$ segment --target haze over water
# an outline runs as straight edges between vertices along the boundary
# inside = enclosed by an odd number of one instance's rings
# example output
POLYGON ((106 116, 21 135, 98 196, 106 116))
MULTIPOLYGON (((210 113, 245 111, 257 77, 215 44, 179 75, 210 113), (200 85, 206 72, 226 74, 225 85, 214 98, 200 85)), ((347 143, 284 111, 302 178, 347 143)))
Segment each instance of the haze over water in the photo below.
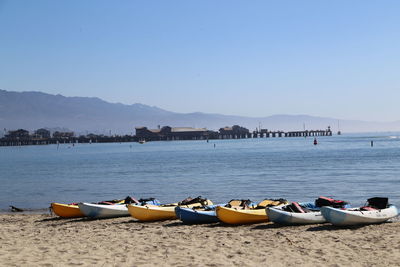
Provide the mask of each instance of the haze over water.
POLYGON ((41 146, 11 147, 0 147, 0 210, 5 211, 10 204, 22 208, 37 209, 49 207, 50 202, 63 202, 96 201, 120 198, 130 195, 138 198, 155 197, 164 202, 172 202, 179 201, 188 196, 194 197, 200 195, 212 199, 215 203, 224 202, 234 198, 249 198, 254 201, 259 201, 265 198, 284 198, 295 201, 310 201, 321 195, 350 201, 353 206, 362 205, 367 198, 375 196, 388 196, 393 204, 400 205, 400 134, 365 134, 319 137, 317 146, 313 146, 313 138, 272 138, 232 140, 191 141, 149 142, 143 145, 134 143, 94 144, 69 144, 41 146), (374 147, 370 146, 370 140, 374 140, 374 147))

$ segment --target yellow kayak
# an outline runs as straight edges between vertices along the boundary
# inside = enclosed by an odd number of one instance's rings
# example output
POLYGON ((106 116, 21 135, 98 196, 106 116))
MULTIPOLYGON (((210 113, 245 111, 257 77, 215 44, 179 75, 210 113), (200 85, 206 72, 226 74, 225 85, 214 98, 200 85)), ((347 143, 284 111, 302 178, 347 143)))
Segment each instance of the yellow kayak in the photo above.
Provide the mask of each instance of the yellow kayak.
POLYGON ((67 204, 55 203, 51 203, 51 207, 54 213, 59 216, 65 218, 75 218, 84 217, 84 215, 80 210, 78 206, 79 205, 67 204))
POLYGON ((196 203, 186 204, 175 203, 163 205, 145 205, 141 206, 137 205, 128 205, 128 210, 132 217, 140 221, 159 221, 163 220, 178 219, 175 212, 175 208, 177 206, 190 208, 205 205, 210 205, 214 204, 209 200, 205 200, 207 201, 202 203, 196 203))
POLYGON ((219 220, 225 223, 230 224, 247 224, 267 222, 269 221, 265 208, 268 206, 274 206, 281 205, 287 203, 287 201, 282 199, 283 200, 272 200, 266 199, 261 202, 255 206, 239 206, 241 205, 228 207, 218 206, 216 208, 216 213, 219 220))
POLYGON ((142 206, 134 205, 128 205, 128 210, 131 216, 141 221, 157 221, 162 220, 175 219, 177 218, 175 214, 175 207, 179 205, 172 206, 168 206, 164 207, 165 206, 147 205, 142 206))

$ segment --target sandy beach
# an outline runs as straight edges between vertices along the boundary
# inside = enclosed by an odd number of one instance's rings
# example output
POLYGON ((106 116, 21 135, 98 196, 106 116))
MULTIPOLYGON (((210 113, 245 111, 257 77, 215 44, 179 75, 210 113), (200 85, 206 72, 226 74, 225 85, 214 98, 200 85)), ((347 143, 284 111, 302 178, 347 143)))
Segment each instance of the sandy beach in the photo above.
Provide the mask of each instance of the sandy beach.
POLYGON ((400 261, 400 221, 396 221, 379 225, 373 225, 356 228, 337 228, 328 224, 291 227, 280 227, 270 223, 232 227, 220 224, 200 225, 183 225, 179 220, 149 223, 140 223, 129 217, 99 220, 77 219, 63 219, 43 214, 0 214, 0 265, 5 266, 178 266, 398 266, 400 261))

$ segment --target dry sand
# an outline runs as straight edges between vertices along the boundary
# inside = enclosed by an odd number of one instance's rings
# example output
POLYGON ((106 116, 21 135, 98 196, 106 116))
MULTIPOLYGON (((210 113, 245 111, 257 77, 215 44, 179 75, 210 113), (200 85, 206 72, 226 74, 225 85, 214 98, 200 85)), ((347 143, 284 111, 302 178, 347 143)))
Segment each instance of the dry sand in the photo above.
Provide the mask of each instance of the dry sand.
POLYGON ((47 215, 17 214, 1 214, 0 219, 0 266, 71 266, 75 265, 92 266, 400 266, 400 221, 357 228, 337 228, 328 224, 292 227, 281 227, 271 224, 262 224, 233 227, 219 224, 184 226, 178 220, 150 223, 139 223, 129 217, 99 220, 75 219, 61 219, 47 215))

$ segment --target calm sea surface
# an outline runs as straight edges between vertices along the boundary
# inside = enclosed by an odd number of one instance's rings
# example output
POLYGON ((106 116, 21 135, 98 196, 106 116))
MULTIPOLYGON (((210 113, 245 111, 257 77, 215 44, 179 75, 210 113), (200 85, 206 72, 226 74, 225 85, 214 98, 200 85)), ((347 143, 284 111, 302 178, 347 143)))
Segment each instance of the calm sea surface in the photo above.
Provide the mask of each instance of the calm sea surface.
POLYGON ((164 202, 173 202, 181 200, 188 196, 194 197, 199 195, 210 198, 215 202, 225 202, 234 198, 249 198, 254 201, 259 201, 265 198, 285 198, 289 200, 306 201, 313 200, 320 195, 329 196, 349 201, 354 205, 363 204, 367 198, 374 196, 388 196, 391 202, 400 206, 400 134, 395 133, 379 134, 346 135, 318 138, 319 144, 314 147, 312 138, 281 138, 229 140, 191 141, 151 142, 144 144, 131 143, 58 145, 15 147, 0 147, 0 211, 6 211, 9 205, 32 209, 47 208, 51 202, 64 202, 97 201, 124 197, 131 195, 137 198, 155 197, 164 202), (370 140, 374 140, 374 147, 370 146, 370 140))

